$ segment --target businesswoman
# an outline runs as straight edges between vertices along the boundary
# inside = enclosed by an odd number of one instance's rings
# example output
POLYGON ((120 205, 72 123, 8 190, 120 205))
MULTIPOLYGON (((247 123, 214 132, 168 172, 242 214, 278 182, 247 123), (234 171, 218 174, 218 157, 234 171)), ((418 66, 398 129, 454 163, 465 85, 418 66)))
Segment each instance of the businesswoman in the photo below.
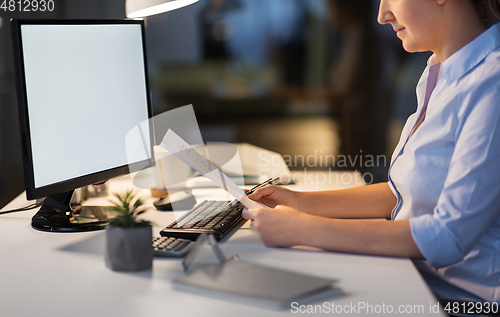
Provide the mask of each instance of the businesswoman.
POLYGON ((307 192, 294 192, 278 186, 266 186, 248 197, 274 208, 244 210, 244 216, 252 221, 253 226, 266 246, 280 246, 307 245, 334 251, 412 258, 439 299, 500 302, 500 23, 491 25, 500 18, 500 0, 381 0, 378 18, 379 23, 392 25, 407 52, 428 51, 433 52, 417 86, 418 109, 408 119, 392 157, 388 182, 340 191, 307 192), (366 221, 352 218, 387 218, 394 221, 366 221))

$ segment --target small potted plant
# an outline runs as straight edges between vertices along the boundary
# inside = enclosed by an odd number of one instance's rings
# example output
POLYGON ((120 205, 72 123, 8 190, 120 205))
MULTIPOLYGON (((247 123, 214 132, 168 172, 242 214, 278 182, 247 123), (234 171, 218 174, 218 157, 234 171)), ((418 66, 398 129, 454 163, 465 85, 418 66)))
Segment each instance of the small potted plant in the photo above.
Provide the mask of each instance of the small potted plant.
POLYGON ((128 191, 122 194, 114 194, 118 201, 110 201, 115 205, 109 208, 117 213, 117 216, 109 220, 109 224, 106 230, 106 249, 105 260, 108 267, 115 271, 137 271, 148 270, 152 268, 153 253, 152 244, 152 226, 150 222, 143 220, 139 220, 138 216, 145 212, 141 207, 143 203, 139 198, 135 198, 135 191, 128 191))

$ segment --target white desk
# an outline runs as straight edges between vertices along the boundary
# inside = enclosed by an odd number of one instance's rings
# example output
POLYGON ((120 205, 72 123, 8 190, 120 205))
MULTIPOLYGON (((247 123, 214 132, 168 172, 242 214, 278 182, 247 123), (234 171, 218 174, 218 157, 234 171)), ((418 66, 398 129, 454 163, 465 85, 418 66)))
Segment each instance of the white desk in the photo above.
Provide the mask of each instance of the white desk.
MULTIPOLYGON (((10 317, 21 316, 241 316, 310 315, 285 311, 274 311, 181 292, 173 289, 171 279, 183 275, 180 259, 155 258, 152 271, 136 273, 119 273, 109 270, 104 263, 104 232, 76 233, 49 233, 33 230, 30 226, 30 220, 35 211, 26 211, 0 216, 0 316, 10 317)), ((405 259, 356 255, 299 249, 266 248, 251 229, 244 226, 221 246, 227 257, 237 254, 243 259, 252 262, 323 277, 340 279, 340 286, 347 295, 327 301, 339 305, 355 306, 358 310, 356 315, 361 316, 373 315, 384 316, 382 312, 369 314, 359 308, 360 302, 373 306, 374 310, 393 307, 395 316, 412 315, 398 312, 400 305, 406 310, 415 310, 419 304, 423 310, 418 316, 445 316, 441 313, 431 313, 429 305, 438 303, 410 261, 405 259)), ((158 212, 152 206, 144 216, 156 222, 155 234, 174 219, 173 212, 158 212)), ((200 199, 225 199, 225 195, 218 189, 192 191, 200 199)), ((320 189, 331 189, 348 187, 361 184, 359 174, 346 184, 330 183, 321 184, 320 189)), ((130 178, 121 178, 110 183, 110 192, 130 187, 130 178)), ((7 210, 27 204, 23 193, 3 209, 7 210)), ((309 180, 313 178, 294 187, 306 190, 316 188, 309 180)), ((149 198, 147 204, 154 200, 149 198)))

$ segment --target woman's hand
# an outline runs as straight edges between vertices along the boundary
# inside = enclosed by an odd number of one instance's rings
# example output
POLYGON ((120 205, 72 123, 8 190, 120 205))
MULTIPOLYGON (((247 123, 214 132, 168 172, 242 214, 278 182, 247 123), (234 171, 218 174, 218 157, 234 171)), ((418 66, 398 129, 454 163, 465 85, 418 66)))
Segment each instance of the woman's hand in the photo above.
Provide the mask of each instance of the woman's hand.
POLYGON ((252 194, 248 196, 249 198, 272 208, 276 207, 277 205, 281 205, 291 207, 295 209, 299 209, 298 196, 299 193, 292 191, 280 186, 271 185, 263 187, 257 190, 252 194))
POLYGON ((271 209, 264 208, 250 209, 244 209, 243 213, 243 217, 251 220, 251 225, 257 232, 266 247, 287 247, 304 244, 305 239, 304 234, 307 234, 307 230, 304 230, 306 221, 310 216, 295 209, 287 206, 279 205, 271 209))
POLYGON ((412 237, 409 220, 393 221, 380 221, 333 219, 329 219, 304 213, 290 207, 279 205, 271 209, 266 208, 244 209, 243 217, 252 221, 251 226, 255 230, 266 247, 288 247, 300 245, 304 245, 332 251, 365 254, 416 258, 417 259, 424 259, 412 237))

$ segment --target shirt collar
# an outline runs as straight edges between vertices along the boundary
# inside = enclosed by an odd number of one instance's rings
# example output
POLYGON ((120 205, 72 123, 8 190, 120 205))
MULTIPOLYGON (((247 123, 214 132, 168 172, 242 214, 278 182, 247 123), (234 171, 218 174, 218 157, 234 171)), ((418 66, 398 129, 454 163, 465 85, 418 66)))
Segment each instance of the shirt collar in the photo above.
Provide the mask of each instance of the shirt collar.
POLYGON ((440 64, 440 62, 435 54, 433 54, 428 58, 427 65, 430 67, 434 66, 438 64, 440 64))
MULTIPOLYGON (((497 23, 484 32, 475 39, 463 47, 442 63, 441 72, 442 70, 442 77, 450 84, 458 79, 485 59, 491 52, 500 47, 500 23, 497 23)), ((440 63, 434 53, 428 60, 427 65, 432 66, 440 63)))

